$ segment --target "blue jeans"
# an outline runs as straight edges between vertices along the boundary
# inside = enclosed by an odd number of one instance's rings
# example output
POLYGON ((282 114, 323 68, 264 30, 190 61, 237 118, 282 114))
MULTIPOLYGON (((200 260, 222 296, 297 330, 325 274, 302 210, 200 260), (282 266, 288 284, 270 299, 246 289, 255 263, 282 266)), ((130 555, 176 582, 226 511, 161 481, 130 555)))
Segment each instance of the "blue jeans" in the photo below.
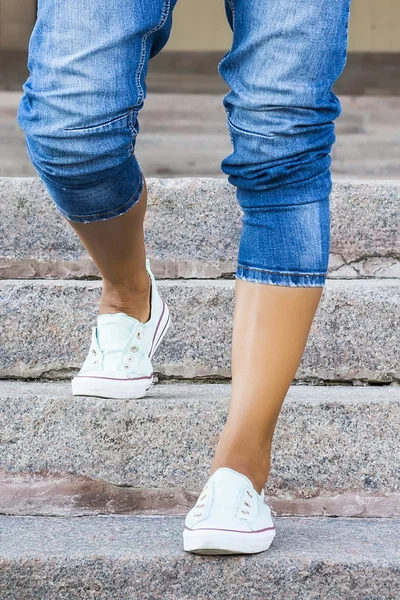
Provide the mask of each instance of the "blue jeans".
MULTIPOLYGON (((226 0, 226 11, 233 33, 233 46, 220 63, 219 72, 231 89, 224 100, 233 151, 222 163, 222 169, 237 190, 238 201, 243 211, 243 224, 236 277, 249 281, 288 286, 324 286, 327 272, 330 242, 330 151, 335 138, 333 121, 341 112, 339 100, 332 92, 332 86, 345 66, 350 0, 226 0)), ((39 0, 37 20, 30 39, 28 65, 30 74, 23 86, 24 93, 18 109, 18 123, 25 133, 28 154, 60 213, 71 221, 86 222, 108 219, 123 214, 135 205, 143 190, 143 177, 134 152, 138 130, 138 114, 145 100, 148 61, 162 49, 169 37, 175 0, 39 0)))

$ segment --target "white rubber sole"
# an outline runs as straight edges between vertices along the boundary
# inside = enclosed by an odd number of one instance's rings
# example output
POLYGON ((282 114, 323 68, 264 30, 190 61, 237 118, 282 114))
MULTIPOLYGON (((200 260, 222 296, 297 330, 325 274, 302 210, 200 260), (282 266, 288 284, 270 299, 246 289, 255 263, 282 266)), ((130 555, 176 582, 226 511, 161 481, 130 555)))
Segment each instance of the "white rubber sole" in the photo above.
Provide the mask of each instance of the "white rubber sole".
POLYGON ((71 383, 72 389, 72 394, 78 396, 90 396, 117 399, 129 398, 136 399, 143 398, 153 383, 153 376, 145 379, 128 380, 109 379, 98 377, 87 377, 81 376, 73 379, 71 383))
POLYGON ((191 530, 185 529, 183 535, 184 551, 200 554, 212 555, 225 554, 250 554, 262 552, 269 548, 274 538, 276 533, 275 529, 254 533, 240 532, 208 529, 191 530))
MULTIPOLYGON (((142 377, 134 379, 129 379, 109 378, 98 376, 76 376, 71 380, 72 394, 78 396, 90 396, 114 399, 122 399, 126 398, 137 399, 143 398, 153 383, 153 373, 147 377, 142 377)), ((158 325, 158 329, 153 344, 149 358, 151 359, 167 332, 170 325, 170 315, 168 307, 164 301, 165 311, 158 325)))

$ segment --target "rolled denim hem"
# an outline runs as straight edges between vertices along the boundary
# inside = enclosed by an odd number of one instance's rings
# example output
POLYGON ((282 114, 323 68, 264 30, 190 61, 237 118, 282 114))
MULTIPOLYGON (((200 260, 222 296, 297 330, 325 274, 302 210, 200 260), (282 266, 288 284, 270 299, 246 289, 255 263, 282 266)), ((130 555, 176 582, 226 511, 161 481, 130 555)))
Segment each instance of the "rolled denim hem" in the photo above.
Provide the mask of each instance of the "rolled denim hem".
MULTIPOLYGON (((308 204, 322 201, 329 197, 332 190, 332 182, 329 168, 324 171, 302 182, 293 182, 286 184, 275 185, 269 189, 247 189, 238 187, 237 196, 239 203, 244 210, 262 210, 275 209, 281 207, 308 204)), ((229 177, 230 183, 234 183, 231 177, 229 177)))
POLYGON ((73 178, 50 176, 34 165, 38 173, 49 193, 58 211, 66 218, 71 221, 85 223, 101 221, 120 216, 129 211, 139 201, 144 185, 144 180, 136 159, 133 155, 123 164, 100 173, 98 181, 84 182, 84 175, 73 178), (78 208, 82 206, 113 207, 103 211, 96 211, 86 214, 77 214, 65 209, 62 205, 70 207, 74 205, 78 208))
POLYGON ((323 287, 326 282, 326 274, 318 273, 314 274, 310 273, 296 273, 272 271, 239 265, 236 274, 236 278, 249 282, 292 287, 323 287))

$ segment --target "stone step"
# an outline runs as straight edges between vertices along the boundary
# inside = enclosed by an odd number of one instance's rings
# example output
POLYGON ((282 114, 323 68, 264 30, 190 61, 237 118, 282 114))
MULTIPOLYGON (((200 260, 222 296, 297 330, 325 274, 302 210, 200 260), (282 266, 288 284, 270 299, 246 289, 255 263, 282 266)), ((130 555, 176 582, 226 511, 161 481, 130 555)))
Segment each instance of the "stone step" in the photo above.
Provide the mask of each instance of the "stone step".
MULTIPOLYGON (((225 111, 223 107, 221 96, 212 94, 151 93, 147 96, 144 108, 140 112, 140 126, 141 132, 163 132, 167 133, 184 131, 191 134, 195 129, 205 133, 227 132, 225 111)), ((376 126, 392 126, 392 131, 399 125, 400 105, 400 99, 396 96, 391 97, 351 96, 341 95, 342 113, 335 122, 337 134, 369 133, 376 126)), ((19 127, 16 122, 17 110, 23 92, 0 92, 0 123, 13 122, 15 128, 19 127)))
POLYGON ((370 94, 359 96, 346 96, 342 95, 340 99, 343 111, 342 116, 356 115, 364 117, 366 126, 371 125, 376 126, 378 125, 391 126, 395 131, 399 124, 400 110, 400 96, 374 96, 370 94))
MULTIPOLYGON (((218 126, 220 133, 226 132, 225 113, 220 96, 209 94, 192 94, 150 93, 146 99, 145 105, 139 114, 141 132, 161 132, 171 133, 178 131, 184 125, 184 131, 191 133, 196 130, 214 132, 218 126)), ((392 127, 392 133, 399 126, 400 107, 400 98, 396 96, 389 97, 359 96, 353 96, 341 95, 342 113, 335 122, 336 134, 368 133, 377 127, 392 127)), ((19 101, 19 97, 9 95, 8 107, 16 106, 19 101)))
MULTIPOLYGON (((172 133, 167 135, 163 133, 149 133, 145 132, 139 137, 136 148, 136 152, 140 163, 143 167, 144 171, 154 177, 224 177, 220 167, 222 160, 232 152, 228 134, 209 133, 205 135, 201 133, 172 133)), ((331 170, 333 175, 340 174, 345 174, 349 177, 370 178, 374 177, 400 180, 400 135, 393 134, 389 135, 363 134, 337 136, 337 141, 333 149, 331 170)))
MULTIPOLYGON (((193 144, 188 147, 184 140, 189 134, 175 137, 173 146, 169 139, 161 136, 144 133, 137 145, 137 155, 143 170, 149 178, 184 178, 188 177, 193 178, 201 177, 208 178, 227 179, 220 168, 221 160, 231 152, 229 141, 225 139, 225 133, 223 140, 218 139, 216 148, 213 135, 199 136, 203 142, 199 148, 193 144)), ((374 144, 368 160, 364 158, 362 149, 351 153, 357 153, 354 159, 345 158, 347 151, 336 153, 333 159, 331 170, 334 177, 346 175, 346 179, 399 180, 400 176, 398 151, 394 152, 390 158, 380 158, 386 151, 386 143, 380 145, 374 144)), ((35 177, 37 173, 26 153, 24 140, 22 135, 15 133, 6 134, 2 132, 0 123, 0 137, 5 136, 6 142, 0 150, 0 177, 7 178, 35 177)))
MULTIPOLYGON (((384 179, 400 179, 400 154, 399 157, 395 156, 391 159, 372 158, 366 159, 359 158, 349 159, 336 158, 332 163, 332 172, 333 176, 354 177, 373 180, 384 179)), ((361 151, 359 156, 362 156, 361 151)))
POLYGON ((288 518, 276 519, 277 534, 269 550, 256 555, 229 557, 203 557, 183 552, 182 544, 183 517, 116 517, 50 518, 0 518, 0 592, 3 600, 52 600, 56 598, 110 600, 227 600, 232 598, 251 599, 295 600, 302 598, 309 600, 394 600, 398 598, 400 562, 398 547, 400 520, 375 520, 312 518, 288 518))
MULTIPOLYGON (((215 278, 231 276, 235 270, 241 223, 241 214, 235 196, 234 188, 223 180, 213 179, 150 180, 148 211, 146 219, 146 237, 148 254, 151 259, 156 276, 164 278, 215 278)), ((75 233, 60 214, 38 178, 0 178, 0 277, 5 278, 70 278, 99 277, 99 272, 75 233)), ((331 252, 329 270, 329 278, 379 277, 384 278, 400 277, 400 215, 399 210, 400 182, 337 181, 334 185, 331 203, 331 252)))
MULTIPOLYGON (((218 169, 221 162, 232 150, 229 137, 225 131, 221 132, 218 127, 204 132, 192 122, 193 131, 185 131, 185 120, 167 134, 162 128, 154 130, 150 127, 145 129, 138 139, 136 149, 140 160, 150 167, 151 171, 157 173, 156 169, 163 166, 159 156, 163 156, 175 176, 179 176, 180 169, 186 171, 193 163, 197 163, 201 169, 211 171, 218 169)), ((332 149, 333 167, 336 160, 358 162, 361 167, 364 161, 383 160, 393 163, 400 160, 400 131, 396 131, 391 128, 378 128, 374 131, 360 135, 359 133, 337 134, 337 140, 332 149)), ((202 176, 200 171, 197 176, 202 176)), ((398 168, 396 173, 400 175, 398 168)))
MULTIPOLYGON (((196 176, 221 177, 220 162, 232 150, 226 124, 226 118, 221 95, 193 94, 148 94, 144 108, 140 113, 140 132, 137 145, 137 152, 144 171, 148 177, 169 176, 196 176)), ((343 113, 335 122, 337 139, 334 151, 333 173, 346 174, 353 177, 399 178, 398 160, 399 154, 398 147, 391 142, 396 136, 400 114, 398 98, 359 98, 342 96, 343 113), (348 161, 346 140, 351 141, 349 151, 355 155, 355 160, 348 161), (389 157, 385 162, 380 159, 385 154, 389 157), (374 162, 382 162, 378 170, 374 162), (372 158, 364 163, 367 154, 372 158), (360 143, 363 150, 358 150, 360 143)), ((22 93, 0 92, 0 137, 3 141, 0 150, 0 177, 16 177, 35 176, 36 172, 28 157, 25 146, 25 136, 16 119, 18 106, 22 93)))
MULTIPOLYGON (((136 146, 136 151, 142 167, 148 177, 213 177, 226 179, 220 168, 222 159, 231 153, 230 141, 224 123, 210 131, 199 129, 200 133, 185 132, 185 128, 189 126, 185 121, 178 122, 176 130, 170 133, 162 133, 145 130, 141 133, 136 146), (223 133, 217 130, 224 126, 223 133)), ((394 134, 381 136, 380 131, 360 135, 356 124, 354 134, 346 135, 338 131, 332 166, 333 175, 344 173, 349 177, 399 179, 399 156, 398 142, 392 138, 394 134), (354 146, 351 140, 354 135, 355 141, 354 146), (349 154, 355 158, 349 158, 349 154)), ((10 124, 0 120, 0 136, 4 141, 0 151, 0 177, 35 177, 37 173, 27 154, 23 132, 10 124)), ((191 123, 190 127, 195 128, 195 124, 191 123)))
MULTIPOLYGON (((295 379, 311 382, 355 380, 385 382, 400 381, 399 341, 398 337, 400 294, 400 280, 396 279, 348 280, 328 280, 315 317, 304 354, 295 379)), ((0 349, 0 378, 44 378, 57 379, 68 378, 80 368, 90 345, 91 327, 95 325, 101 293, 101 281, 19 280, 0 280, 0 326, 2 334, 0 349)), ((172 325, 154 360, 155 373, 165 377, 200 378, 230 378, 231 334, 234 291, 234 281, 226 280, 159 281, 160 292, 170 306, 172 315, 172 325)))
MULTIPOLYGON (((227 415, 231 386, 224 384, 158 384, 151 389, 149 396, 141 400, 114 400, 71 396, 70 383, 54 382, 50 383, 1 381, 0 386, 0 463, 3 469, 0 476, 0 514, 60 515, 64 516, 115 513, 184 513, 196 498, 209 474, 213 454, 227 415)), ((292 385, 285 400, 274 438, 271 473, 266 488, 268 499, 275 513, 281 515, 321 515, 371 517, 400 517, 400 500, 398 462, 396 458, 400 453, 400 386, 314 386, 292 385)))
MULTIPOLYGON (((160 94, 152 93, 147 96, 145 104, 139 115, 141 136, 144 133, 183 133, 192 134, 195 130, 205 135, 209 133, 218 133, 227 135, 226 116, 221 96, 208 94, 160 94)), ((365 107, 352 104, 363 100, 345 97, 341 98, 343 106, 343 112, 335 122, 337 134, 358 134, 367 132, 371 122, 381 122, 381 112, 385 112, 386 118, 384 123, 388 123, 388 115, 392 116, 389 122, 392 126, 397 126, 400 112, 400 103, 393 103, 393 99, 384 99, 379 104, 379 111, 370 103, 365 107)), ((7 124, 15 130, 20 128, 16 121, 18 106, 22 97, 22 93, 0 92, 0 126, 7 124)))
MULTIPOLYGON (((222 102, 222 98, 218 95, 200 94, 149 94, 146 99, 145 105, 139 116, 141 135, 149 133, 165 133, 169 135, 176 133, 183 133, 192 134, 196 132, 201 134, 216 133, 227 136, 226 115, 222 102)), ((370 122, 376 117, 370 107, 366 109, 352 109, 345 96, 343 101, 346 106, 341 115, 335 122, 337 135, 350 134, 361 134, 366 132, 370 122)), ((399 113, 397 108, 397 113, 393 115, 391 123, 397 127, 399 113)), ((396 109, 389 106, 392 111, 396 109)))
MULTIPOLYGON (((396 162, 399 166, 400 158, 400 130, 396 130, 392 127, 385 130, 362 135, 356 134, 347 135, 338 137, 332 151, 332 157, 334 161, 337 159, 343 161, 359 161, 361 165, 365 161, 371 161, 375 160, 396 162)), ((398 166, 397 171, 400 177, 400 170, 398 166)))
POLYGON ((222 160, 232 152, 229 135, 226 131, 222 134, 209 133, 205 135, 198 133, 187 134, 144 133, 138 139, 136 147, 136 155, 145 173, 151 173, 152 177, 201 178, 226 178, 220 167, 222 160))

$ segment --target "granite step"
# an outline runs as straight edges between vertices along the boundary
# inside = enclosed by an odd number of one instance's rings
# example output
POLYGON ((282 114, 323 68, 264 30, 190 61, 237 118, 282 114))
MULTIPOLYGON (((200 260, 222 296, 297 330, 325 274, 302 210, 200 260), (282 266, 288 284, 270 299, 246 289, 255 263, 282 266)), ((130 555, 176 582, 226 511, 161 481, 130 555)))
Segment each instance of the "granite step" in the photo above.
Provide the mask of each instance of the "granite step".
MULTIPOLYGON (((145 133, 186 133, 190 135, 194 131, 198 131, 205 135, 219 133, 227 136, 226 115, 222 102, 222 97, 209 94, 186 94, 152 93, 147 96, 145 104, 139 115, 141 135, 145 133)), ((394 98, 380 99, 375 104, 371 98, 366 106, 358 105, 365 99, 342 96, 343 112, 335 122, 336 134, 362 134, 368 132, 371 125, 382 121, 382 112, 385 118, 383 124, 397 126, 400 112, 400 102, 394 98)), ((0 91, 0 125, 9 124, 13 129, 22 131, 16 121, 18 106, 22 97, 22 92, 11 92, 5 93, 0 91)))
MULTIPOLYGON (((176 130, 166 133, 162 131, 152 132, 146 129, 139 136, 136 148, 138 158, 145 171, 155 177, 212 177, 223 176, 220 166, 223 159, 232 152, 230 140, 226 132, 212 131, 205 133, 194 124, 192 133, 176 130)), ((337 139, 332 150, 332 174, 344 173, 349 177, 371 178, 375 173, 380 179, 384 174, 389 179, 400 179, 400 132, 393 131, 393 127, 386 129, 380 128, 375 132, 361 134, 357 133, 344 135, 337 134, 337 139)))
MULTIPOLYGON (((157 278, 210 278, 232 277, 235 271, 242 216, 232 186, 222 179, 190 179, 150 180, 148 210, 146 221, 147 250, 157 278)), ((2 178, 0 182, 0 278, 53 278, 58 279, 99 278, 99 272, 75 233, 58 212, 39 178, 2 178)), ((328 278, 400 278, 400 214, 399 210, 400 182, 337 181, 334 185, 331 201, 331 250, 328 278)))
MULTIPOLYGON (((334 161, 338 159, 342 161, 359 161, 361 165, 364 161, 385 160, 394 162, 397 158, 398 164, 400 159, 400 130, 396 129, 391 125, 386 128, 379 128, 363 135, 355 134, 344 135, 337 138, 332 150, 332 157, 334 161)), ((400 176, 400 168, 398 172, 400 176)))
MULTIPOLYGON (((332 163, 332 173, 334 177, 345 177, 362 178, 365 180, 391 179, 396 180, 400 179, 400 156, 393 155, 393 157, 384 159, 379 157, 379 152, 377 149, 377 157, 365 159, 358 158, 335 158, 332 163)), ((363 156, 361 151, 360 156, 363 156)))
MULTIPOLYGON (((111 513, 184 513, 196 498, 208 476, 215 447, 226 419, 231 387, 225 384, 158 384, 151 389, 149 396, 141 400, 72 397, 69 382, 25 382, 1 381, 0 386, 0 465, 0 513, 18 515, 90 515, 111 513)), ((274 439, 271 473, 266 488, 267 497, 275 513, 281 515, 320 515, 370 517, 400 517, 399 462, 394 458, 400 455, 400 386, 315 386, 291 385, 284 403, 274 439)))
MULTIPOLYGON (((169 136, 175 133, 185 133, 191 136, 195 131, 204 135, 217 133, 229 139, 226 123, 226 114, 222 102, 222 97, 218 95, 200 94, 148 94, 145 104, 139 115, 140 127, 140 135, 154 133, 163 133, 169 136)), ((343 100, 345 106, 343 112, 335 122, 337 135, 350 134, 362 134, 367 132, 371 122, 375 122, 376 118, 370 106, 366 109, 352 109, 345 96, 343 100)), ((391 111, 392 118, 390 123, 397 126, 400 112, 398 107, 385 104, 384 108, 391 111)))
MULTIPOLYGON (((398 333, 400 306, 400 279, 354 279, 350 280, 327 280, 304 353, 296 375, 296 380, 317 383, 326 381, 343 382, 358 381, 388 383, 400 380, 399 340, 398 333)), ((26 378, 67 379, 80 368, 89 348, 91 329, 96 322, 101 293, 101 281, 25 280, 0 280, 0 378, 26 378)), ((172 325, 154 360, 155 371, 160 377, 189 379, 200 378, 218 379, 230 377, 231 337, 234 291, 234 280, 168 280, 159 282, 159 291, 171 307, 172 325)))
MULTIPOLYGON (((137 142, 136 151, 137 156, 146 173, 154 177, 214 177, 225 178, 220 166, 223 159, 233 152, 228 135, 210 133, 206 135, 202 133, 174 133, 167 135, 163 133, 146 133, 141 134, 137 142)), ((395 180, 400 180, 400 134, 396 135, 390 135, 363 134, 345 135, 338 137, 332 153, 332 160, 331 171, 333 175, 345 175, 349 178, 371 179, 375 177, 379 179, 385 178, 395 180)))
MULTIPOLYGON (((198 129, 202 133, 192 134, 196 124, 190 123, 191 131, 185 132, 186 124, 183 120, 172 133, 162 133, 145 130, 139 136, 136 147, 136 152, 143 170, 148 177, 203 177, 226 178, 221 169, 221 161, 231 153, 230 139, 222 121, 223 131, 219 133, 220 125, 213 131, 198 129)), ((353 124, 349 123, 349 127, 355 134, 346 135, 337 130, 337 149, 334 145, 332 172, 335 177, 339 173, 346 173, 347 177, 387 179, 398 180, 400 176, 399 167, 399 153, 398 144, 392 134, 380 136, 380 131, 360 135, 358 123, 353 124), (356 139, 354 145, 350 138, 370 136, 371 142, 366 141, 362 144, 356 139), (375 163, 379 165, 379 169, 374 168, 375 163), (351 160, 349 154, 355 156, 351 160), (344 172, 342 164, 346 167, 344 172)), ((16 125, 9 121, 3 122, 0 117, 0 136, 4 141, 0 151, 0 177, 34 177, 38 174, 27 155, 24 133, 16 125)))
POLYGON ((400 96, 391 96, 383 97, 383 96, 368 94, 370 95, 356 96, 341 95, 340 99, 342 106, 343 116, 358 115, 360 119, 361 115, 365 118, 364 125, 369 132, 371 126, 375 127, 383 125, 384 127, 391 126, 394 132, 399 125, 400 107, 400 96))
POLYGON ((2 600, 53 600, 57 599, 80 600, 92 598, 99 600, 227 600, 233 598, 244 600, 261 600, 267 598, 278 600, 321 600, 397 600, 400 588, 400 554, 398 550, 400 520, 376 520, 312 518, 276 518, 277 534, 269 550, 258 555, 205 557, 185 553, 182 548, 183 517, 118 517, 50 518, 0 518, 0 592, 2 600))

